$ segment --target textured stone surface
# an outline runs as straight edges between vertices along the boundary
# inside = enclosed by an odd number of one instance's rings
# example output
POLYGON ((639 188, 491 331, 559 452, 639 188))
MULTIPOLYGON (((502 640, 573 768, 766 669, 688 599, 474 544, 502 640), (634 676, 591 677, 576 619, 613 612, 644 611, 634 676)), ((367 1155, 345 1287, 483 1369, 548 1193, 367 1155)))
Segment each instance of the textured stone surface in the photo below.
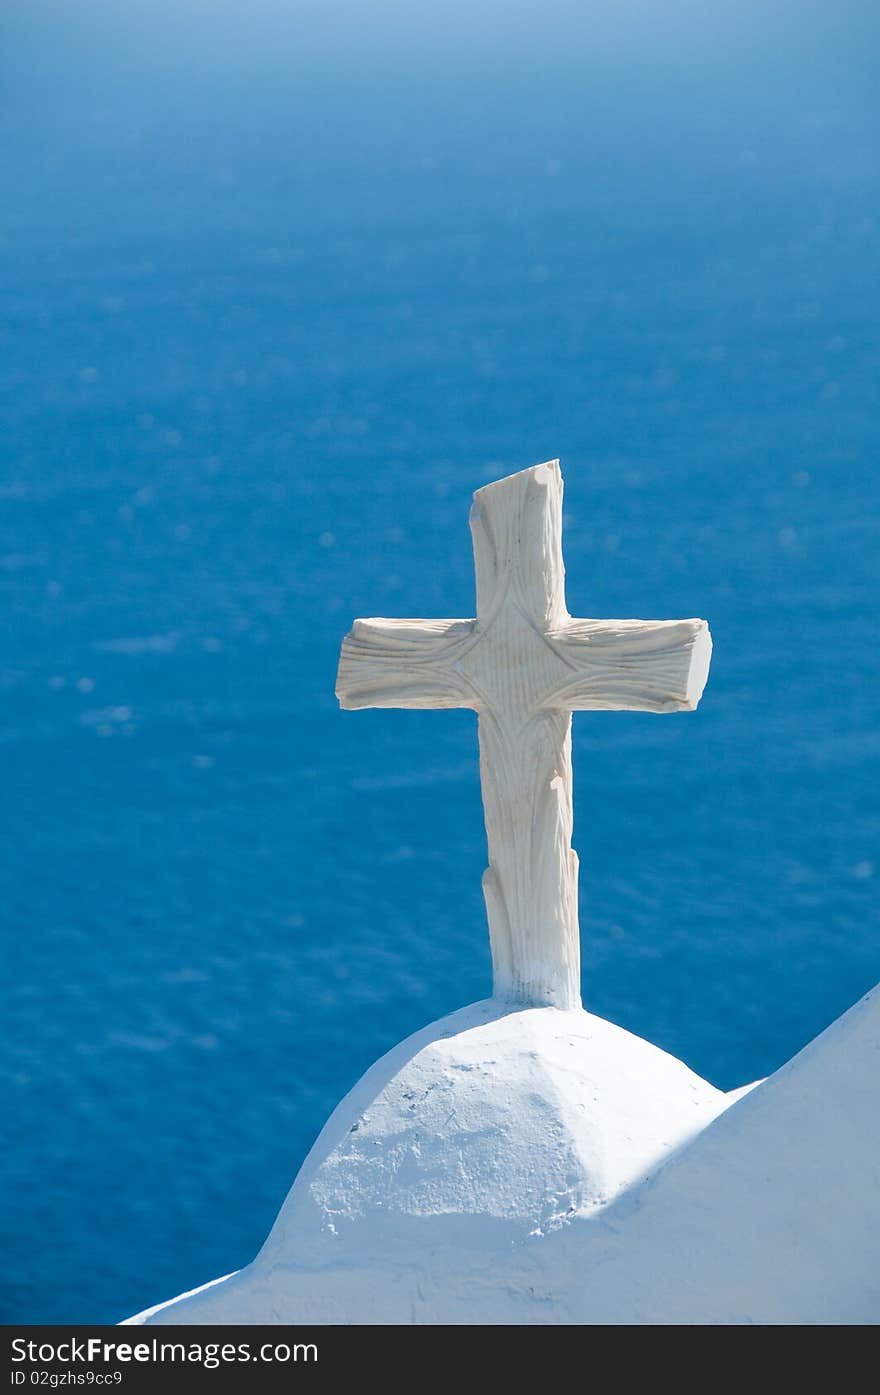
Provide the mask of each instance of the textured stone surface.
MULTIPOLYGON (((497 1055, 491 1076, 486 1053, 477 1081, 489 1089, 486 1136, 469 1155, 453 1129, 447 1149, 414 1153, 414 1124, 400 1128, 403 1082, 430 1060, 443 1089, 454 1064, 473 1064, 473 1048, 505 1030, 505 1020, 465 1026, 461 1036, 443 1043, 437 1029, 454 1026, 461 1013, 405 1044, 370 1071, 334 1114, 302 1171, 263 1251, 246 1271, 133 1319, 137 1322, 295 1322, 847 1324, 880 1322, 880 1075, 880 989, 875 989, 777 1073, 751 1089, 721 1097, 671 1058, 591 1017, 572 1032, 569 1013, 529 1013, 510 1057, 497 1055), (511 1216, 503 1181, 522 1151, 509 1160, 509 1139, 497 1113, 497 1073, 522 1070, 510 1100, 525 1111, 513 1134, 536 1141, 535 1170, 554 1160, 562 1178, 568 1160, 584 1168, 564 1213, 553 1198, 567 1195, 530 1177, 523 1187, 529 1206, 511 1216), (371 1106, 377 1101, 374 1156, 345 1144, 346 1132, 371 1106), (468 1159, 479 1159, 484 1215, 466 1211, 468 1159), (679 1144, 649 1121, 655 1105, 659 1116, 698 1128, 679 1144), (635 1171, 638 1152, 655 1159, 644 1178, 627 1183, 603 1205, 598 1196, 635 1171), (566 1077, 568 1102, 589 1096, 592 1071, 594 1112, 579 1118, 557 1089, 566 1077), (359 1173, 377 1208, 361 1216, 350 1186, 359 1173), (397 1193, 393 1165, 408 1156, 414 1168, 397 1193), (405 1049, 414 1052, 399 1072, 376 1089, 405 1049), (545 1222, 526 1235, 527 1210, 545 1222), (542 1136, 553 1118, 559 1147, 542 1136), (533 1047, 542 1054, 540 1068, 527 1054, 533 1047), (489 1136, 497 1142, 493 1177, 489 1136), (459 1211, 442 1209, 457 1196, 459 1211)), ((463 1092, 477 1109, 480 1084, 469 1081, 463 1092)))
MULTIPOLYGON (((303 1166, 261 1253, 247 1271, 161 1313, 163 1321, 295 1320, 304 1311, 316 1320, 334 1320, 336 1278, 345 1289, 351 1272, 387 1265, 404 1271, 429 1261, 438 1274, 456 1268, 465 1253, 480 1262, 499 1260, 601 1210, 626 1188, 660 1165, 726 1107, 730 1099, 666 1053, 618 1027, 584 1012, 548 1008, 509 1010, 490 1000, 457 1012, 403 1042, 371 1068, 333 1113, 303 1166)), ((350 1298, 345 1320, 355 1321, 377 1301, 375 1293, 350 1298)))

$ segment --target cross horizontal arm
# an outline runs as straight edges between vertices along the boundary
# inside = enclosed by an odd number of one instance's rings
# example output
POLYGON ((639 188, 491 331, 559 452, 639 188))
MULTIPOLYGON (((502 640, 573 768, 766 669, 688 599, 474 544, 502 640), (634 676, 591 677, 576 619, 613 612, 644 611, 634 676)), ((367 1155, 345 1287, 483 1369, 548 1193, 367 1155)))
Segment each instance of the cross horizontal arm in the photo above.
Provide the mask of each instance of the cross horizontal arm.
POLYGON ((336 694, 343 709, 382 708, 465 708, 475 706, 466 678, 454 666, 475 640, 475 620, 358 619, 344 640, 337 675, 336 694))
POLYGON ((662 713, 696 709, 707 679, 712 646, 708 626, 702 619, 667 621, 573 619, 546 636, 569 669, 569 675, 561 677, 550 696, 543 701, 541 706, 574 710, 635 710, 662 713))

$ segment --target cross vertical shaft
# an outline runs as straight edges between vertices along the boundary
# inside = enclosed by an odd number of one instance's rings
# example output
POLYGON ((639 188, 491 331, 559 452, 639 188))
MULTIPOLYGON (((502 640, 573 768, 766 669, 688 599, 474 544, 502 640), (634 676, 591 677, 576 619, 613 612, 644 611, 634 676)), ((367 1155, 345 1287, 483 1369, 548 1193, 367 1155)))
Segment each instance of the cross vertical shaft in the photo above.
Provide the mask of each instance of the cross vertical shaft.
POLYGON ((544 637, 567 622, 562 551, 562 481, 559 469, 547 464, 512 476, 476 492, 471 517, 477 592, 477 628, 481 632, 479 730, 480 770, 489 859, 483 880, 497 997, 573 1008, 580 1005, 580 947, 577 898, 578 860, 572 846, 571 714, 543 701, 559 659, 544 637))

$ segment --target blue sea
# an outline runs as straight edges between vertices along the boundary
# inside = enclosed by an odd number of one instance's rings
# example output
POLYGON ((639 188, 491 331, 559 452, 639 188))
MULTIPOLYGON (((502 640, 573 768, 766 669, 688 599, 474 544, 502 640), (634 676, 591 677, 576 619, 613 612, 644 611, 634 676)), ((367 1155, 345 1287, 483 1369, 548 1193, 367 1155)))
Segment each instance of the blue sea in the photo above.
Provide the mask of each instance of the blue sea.
POLYGON ((670 1050, 723 1089, 772 1072, 880 978, 880 887, 877 404, 880 314, 876 7, 851 3, 458 3, 78 3, 31 1, 0 20, 0 450, 0 912, 4 925, 0 1318, 6 1321, 109 1322, 246 1263, 258 1249, 306 1151, 337 1100, 379 1054, 428 1021, 490 992, 490 963, 480 880, 486 859, 473 713, 338 711, 333 690, 339 643, 355 615, 469 616, 475 607, 467 516, 472 490, 503 474, 558 455, 566 480, 565 548, 571 613, 599 617, 707 617, 716 642, 710 681, 696 715, 577 714, 573 734, 586 1006, 670 1050))

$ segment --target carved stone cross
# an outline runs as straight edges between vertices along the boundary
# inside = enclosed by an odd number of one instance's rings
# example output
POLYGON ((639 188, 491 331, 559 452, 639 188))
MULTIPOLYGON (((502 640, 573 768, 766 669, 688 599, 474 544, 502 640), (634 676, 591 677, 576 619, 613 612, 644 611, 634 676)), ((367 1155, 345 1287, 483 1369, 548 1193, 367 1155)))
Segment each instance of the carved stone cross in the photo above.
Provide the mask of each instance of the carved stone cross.
POLYGON ((481 784, 490 861, 482 880, 488 916, 496 997, 510 1001, 572 1009, 580 1006, 580 957, 577 898, 578 861, 572 846, 571 711, 580 710, 681 711, 697 707, 708 673, 712 642, 705 620, 660 621, 572 619, 566 610, 561 542, 563 485, 558 460, 504 478, 475 492, 470 519, 476 570, 477 618, 461 620, 359 618, 343 643, 335 691, 343 708, 471 708, 478 713, 481 784))

